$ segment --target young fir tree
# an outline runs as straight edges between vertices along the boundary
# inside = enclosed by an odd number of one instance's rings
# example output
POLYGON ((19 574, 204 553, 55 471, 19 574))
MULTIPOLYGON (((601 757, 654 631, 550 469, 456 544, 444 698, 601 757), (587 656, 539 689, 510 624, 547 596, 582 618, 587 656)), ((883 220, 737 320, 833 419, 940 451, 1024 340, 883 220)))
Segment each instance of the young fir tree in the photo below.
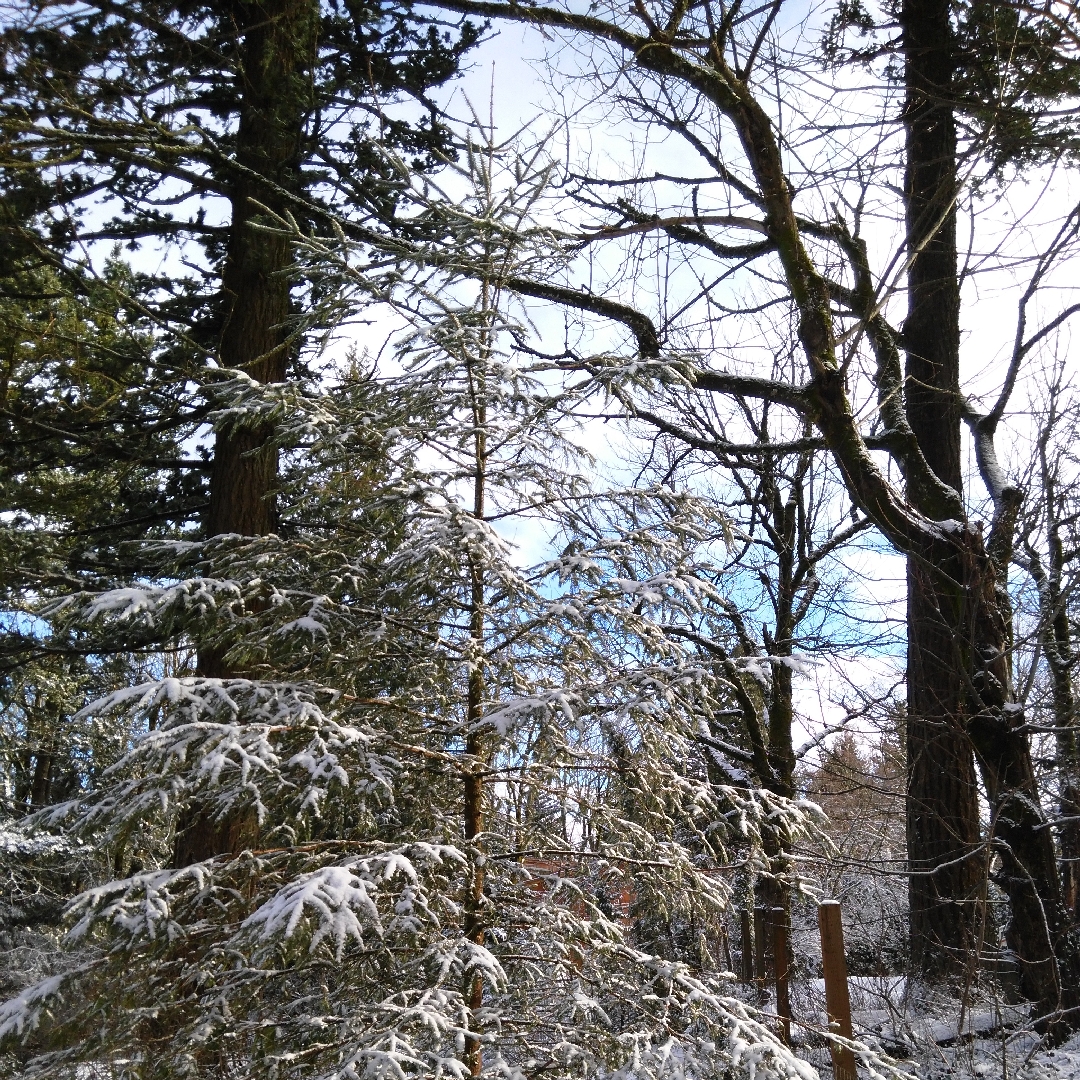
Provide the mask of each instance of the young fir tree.
MULTIPOLYGON (((399 374, 378 374, 354 364, 328 392, 282 387, 270 419, 287 464, 279 503, 283 534, 262 540, 227 536, 158 545, 160 581, 74 595, 49 610, 60 625, 118 642, 144 635, 212 647, 239 676, 187 675, 122 686, 84 708, 83 716, 155 715, 155 725, 105 773, 94 791, 37 817, 106 847, 198 811, 257 823, 259 846, 174 866, 168 842, 142 870, 83 892, 71 905, 71 965, 0 1008, 0 1032, 24 1076, 58 1076, 96 1065, 129 1076, 596 1076, 627 1070, 646 1076, 810 1075, 756 1015, 727 993, 726 976, 651 954, 610 911, 609 895, 625 890, 707 921, 725 908, 725 845, 734 838, 758 851, 763 818, 795 835, 813 827, 798 805, 745 787, 716 785, 690 769, 701 710, 715 708, 716 679, 660 630, 656 613, 694 607, 709 584, 686 553, 699 507, 673 491, 597 492, 564 428, 574 392, 527 368, 526 328, 506 315, 503 282, 522 272, 536 276, 558 256, 526 218, 547 177, 542 166, 516 164, 501 178, 492 147, 470 152, 458 173, 468 193, 459 207, 429 185, 417 199, 451 243, 426 248, 425 271, 400 298, 412 327, 401 339, 399 374), (583 537, 575 523, 608 500, 637 507, 630 526, 583 537), (550 539, 547 558, 523 567, 504 536, 515 522, 550 539), (657 570, 646 580, 619 571, 646 551, 657 570)), ((304 250, 325 262, 328 247, 316 237, 304 250)))

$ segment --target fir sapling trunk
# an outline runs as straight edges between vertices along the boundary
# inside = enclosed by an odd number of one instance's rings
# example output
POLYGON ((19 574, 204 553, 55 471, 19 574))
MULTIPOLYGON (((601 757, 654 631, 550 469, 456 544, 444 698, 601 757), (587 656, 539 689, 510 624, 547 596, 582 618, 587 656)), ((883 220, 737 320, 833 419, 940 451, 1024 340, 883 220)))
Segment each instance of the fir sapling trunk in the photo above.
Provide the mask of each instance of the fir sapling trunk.
MULTIPOLYGON (((479 839, 484 827, 484 775, 486 767, 484 740, 480 729, 485 697, 484 659, 485 647, 485 576, 480 552, 474 549, 467 556, 469 579, 469 629, 466 722, 466 768, 464 782, 464 840, 472 855, 465 906, 464 934, 468 942, 483 947, 485 938, 484 890, 486 877, 479 839)), ((489 353, 488 328, 481 330, 479 357, 473 358, 470 342, 466 344, 466 372, 473 430, 473 519, 482 523, 485 513, 487 446, 486 436, 487 418, 486 383, 484 368, 489 353)), ((479 1076, 483 1067, 483 1053, 476 1019, 483 1005, 484 981, 480 970, 466 968, 464 994, 470 1017, 470 1030, 477 1033, 466 1038, 463 1060, 471 1075, 479 1076)), ((491 288, 488 282, 482 284, 481 309, 485 316, 490 310, 491 288)))
MULTIPOLYGON (((965 730, 963 672, 951 662, 954 636, 961 632, 954 573, 927 573, 917 557, 908 556, 907 764, 908 778, 907 827, 911 952, 917 970, 940 973, 961 967, 974 944, 980 873, 978 859, 979 829, 976 780, 970 741, 965 730)), ((950 7, 947 0, 904 0, 901 11, 907 97, 904 113, 906 144, 905 196, 909 311, 903 328, 906 349, 905 396, 908 421, 929 468, 958 494, 962 491, 959 394, 960 308, 956 242, 957 140, 951 93, 953 61, 950 7)), ((918 506, 918 491, 908 492, 918 506)))
MULTIPOLYGON (((318 0, 267 0, 234 4, 234 18, 240 43, 238 80, 242 89, 236 144, 236 172, 231 185, 232 220, 222 279, 223 324, 220 341, 220 359, 223 367, 242 370, 260 383, 283 382, 292 343, 289 332, 291 251, 286 238, 257 228, 262 205, 279 212, 287 209, 284 193, 298 191, 305 124, 311 107, 311 74, 319 17, 318 0)), ((216 436, 205 535, 265 535, 274 529, 273 491, 277 470, 277 452, 270 443, 273 432, 264 422, 223 431, 216 436)), ((257 841, 257 827, 252 814, 211 816, 194 807, 180 817, 173 860, 179 867, 251 846, 257 841)), ((204 677, 223 678, 235 673, 228 670, 222 647, 203 645, 198 652, 198 671, 204 677)))
MULTIPOLYGON (((470 675, 468 685, 467 719, 470 729, 465 748, 468 761, 464 781, 464 837, 468 848, 475 848, 484 825, 483 741, 479 733, 471 730, 481 718, 484 689, 483 675, 479 668, 470 675)), ((476 1018, 483 1005, 483 975, 473 968, 467 967, 465 973, 464 997, 470 1016, 470 1030, 477 1033, 466 1037, 463 1060, 471 1075, 478 1076, 482 1070, 482 1051, 476 1018)), ((482 947, 485 939, 484 908, 485 869, 481 860, 475 856, 470 865, 465 908, 464 933, 467 941, 482 947)))

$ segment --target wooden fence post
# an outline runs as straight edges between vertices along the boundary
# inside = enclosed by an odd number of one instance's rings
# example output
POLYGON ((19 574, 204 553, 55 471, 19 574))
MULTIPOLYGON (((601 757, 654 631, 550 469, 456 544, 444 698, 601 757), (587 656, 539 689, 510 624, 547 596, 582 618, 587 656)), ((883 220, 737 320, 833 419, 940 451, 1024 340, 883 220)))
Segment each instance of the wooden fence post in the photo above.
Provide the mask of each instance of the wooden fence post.
POLYGON ((742 943, 741 966, 742 981, 748 984, 753 982, 753 944, 751 932, 750 914, 748 908, 743 908, 740 913, 741 919, 741 933, 742 943))
POLYGON ((777 1011, 781 1024, 781 1036, 786 1045, 791 1045, 791 1018, 788 981, 789 977, 788 964, 788 928, 787 909, 775 906, 772 910, 773 942, 777 1011))
MULTIPOLYGON (((847 1039, 852 1039, 851 1013, 840 906, 839 901, 824 901, 817 907, 825 983, 827 1012, 830 1031, 847 1039)), ((854 1054, 850 1049, 830 1042, 835 1080, 857 1080, 854 1054)))

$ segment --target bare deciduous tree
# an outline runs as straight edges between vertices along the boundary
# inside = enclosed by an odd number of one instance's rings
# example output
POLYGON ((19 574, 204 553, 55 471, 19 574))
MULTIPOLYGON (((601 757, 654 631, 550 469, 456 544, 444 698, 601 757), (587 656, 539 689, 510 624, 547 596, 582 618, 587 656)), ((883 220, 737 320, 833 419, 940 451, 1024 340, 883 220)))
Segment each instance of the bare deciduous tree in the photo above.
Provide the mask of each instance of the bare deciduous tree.
POLYGON ((940 624, 949 628, 939 659, 963 681, 963 708, 949 723, 962 728, 973 748, 990 806, 992 833, 1011 910, 1008 940, 1020 959, 1022 982, 1047 1027, 1062 1031, 1078 1022, 1080 959, 1063 901, 1051 833, 1040 800, 1027 734, 1011 680, 1012 612, 1006 584, 1021 491, 1008 482, 996 459, 994 439, 1034 334, 1020 338, 996 402, 985 414, 967 406, 982 478, 995 508, 988 534, 969 514, 961 493, 928 462, 909 420, 899 338, 883 317, 881 283, 872 276, 866 240, 838 216, 818 221, 796 205, 814 201, 789 174, 788 134, 777 114, 766 109, 780 67, 762 60, 780 4, 743 20, 710 4, 657 4, 582 13, 557 6, 523 7, 484 0, 443 0, 449 10, 563 30, 578 44, 618 53, 617 73, 632 105, 687 141, 708 166, 714 208, 702 210, 699 195, 706 182, 694 184, 692 206, 682 213, 643 214, 613 199, 607 237, 651 231, 735 265, 757 260, 757 275, 779 281, 790 308, 802 363, 795 379, 783 380, 721 369, 682 355, 665 362, 661 329, 643 308, 578 289, 508 283, 519 291, 618 321, 633 333, 642 359, 654 361, 657 376, 687 379, 702 394, 736 394, 772 402, 811 422, 837 465, 852 501, 927 580, 940 624), (864 340, 870 348, 876 408, 870 432, 861 421, 866 409, 854 399, 856 354, 864 340), (717 236, 732 231, 753 236, 753 246, 726 243, 717 236), (901 487, 873 451, 879 446, 902 477, 901 487))

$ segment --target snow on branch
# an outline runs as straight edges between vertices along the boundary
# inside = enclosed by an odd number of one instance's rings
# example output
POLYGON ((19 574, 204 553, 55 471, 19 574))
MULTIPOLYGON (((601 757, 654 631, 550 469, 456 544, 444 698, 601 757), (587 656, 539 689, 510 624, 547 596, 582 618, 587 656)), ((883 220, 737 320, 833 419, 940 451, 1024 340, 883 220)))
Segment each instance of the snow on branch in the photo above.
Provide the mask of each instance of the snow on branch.
POLYGON ((277 936, 290 939, 302 923, 309 922, 309 951, 314 951, 325 938, 333 941, 335 956, 339 961, 348 938, 362 945, 368 935, 380 938, 419 933, 425 923, 436 923, 417 864, 437 865, 447 860, 464 864, 466 858, 458 849, 445 845, 417 844, 324 867, 293 879, 245 920, 241 930, 255 931, 262 942, 277 936), (378 900, 396 878, 403 878, 386 920, 380 914, 378 900))
POLYGON ((261 824, 268 817, 270 804, 287 801, 295 815, 318 814, 321 805, 334 785, 377 799, 391 798, 395 762, 373 750, 373 733, 328 715, 317 699, 333 704, 337 696, 322 688, 293 684, 191 677, 156 680, 120 689, 85 707, 79 715, 100 717, 121 711, 162 714, 160 725, 141 736, 130 750, 104 772, 105 785, 96 793, 58 804, 38 815, 47 825, 72 820, 84 832, 104 827, 112 832, 128 829, 136 821, 187 801, 197 792, 203 792, 211 809, 221 817, 240 805, 252 808, 261 824))

